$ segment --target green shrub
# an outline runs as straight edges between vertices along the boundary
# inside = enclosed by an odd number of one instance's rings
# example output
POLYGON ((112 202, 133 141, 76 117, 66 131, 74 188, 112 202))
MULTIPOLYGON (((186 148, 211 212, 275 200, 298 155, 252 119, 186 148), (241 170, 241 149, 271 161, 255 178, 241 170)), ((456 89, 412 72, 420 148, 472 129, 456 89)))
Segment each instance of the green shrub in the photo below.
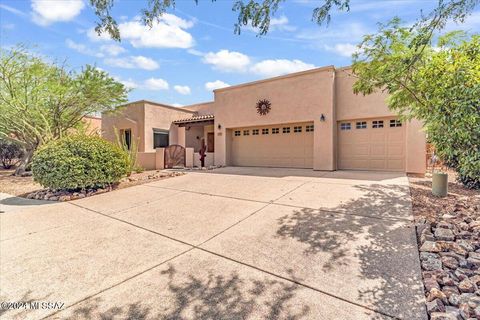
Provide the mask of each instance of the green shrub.
POLYGON ((473 189, 480 189, 480 149, 478 148, 476 149, 466 150, 459 158, 457 169, 458 176, 458 180, 464 185, 468 188, 473 189))
POLYGON ((49 143, 40 148, 34 155, 32 163, 32 169, 34 180, 46 187, 53 189, 67 189, 72 190, 86 188, 96 188, 108 186, 119 181, 127 173, 129 164, 128 155, 116 146, 99 137, 79 135, 66 137, 49 143))

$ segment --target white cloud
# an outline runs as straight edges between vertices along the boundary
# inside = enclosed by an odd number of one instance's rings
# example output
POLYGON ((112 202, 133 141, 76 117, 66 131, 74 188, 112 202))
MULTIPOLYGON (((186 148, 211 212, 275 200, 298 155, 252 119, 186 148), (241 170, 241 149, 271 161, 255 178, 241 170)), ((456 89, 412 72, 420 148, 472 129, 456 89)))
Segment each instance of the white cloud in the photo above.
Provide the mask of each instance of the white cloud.
POLYGON ((126 52, 126 48, 125 50, 123 47, 116 44, 106 44, 108 45, 104 45, 100 46, 100 50, 111 56, 116 56, 122 53, 126 52))
POLYGON ((169 85, 167 81, 163 79, 159 78, 151 78, 147 79, 142 82, 138 82, 132 79, 133 78, 123 79, 119 77, 114 77, 115 80, 123 84, 129 89, 139 89, 156 91, 161 90, 167 90, 169 89, 169 85))
MULTIPOLYGON (((284 15, 281 16, 275 19, 275 17, 270 19, 269 32, 277 31, 282 31, 291 32, 296 30, 298 29, 294 26, 289 24, 289 22, 288 18, 284 15)), ((255 28, 250 25, 245 26, 241 28, 256 33, 260 32, 259 31, 259 28, 255 28)))
POLYGON ((129 57, 115 58, 107 58, 103 61, 109 65, 115 67, 130 69, 135 69, 154 70, 159 68, 159 64, 152 59, 142 56, 127 56, 129 57))
POLYGON ((255 73, 264 76, 271 77, 291 73, 302 71, 314 68, 315 66, 296 59, 295 60, 279 59, 274 60, 270 59, 261 61, 253 65, 250 70, 255 73))
POLYGON ((70 39, 66 39, 66 43, 67 47, 76 51, 82 54, 92 56, 98 57, 100 58, 104 56, 102 53, 95 51, 91 49, 85 45, 80 43, 77 43, 70 39))
POLYGON ((104 32, 99 35, 95 30, 94 28, 90 28, 86 33, 88 38, 92 41, 96 42, 99 41, 111 41, 110 35, 108 33, 104 32))
POLYGON ((364 35, 374 33, 376 29, 372 29, 366 26, 365 24, 357 22, 353 22, 347 23, 340 24, 334 28, 333 27, 325 28, 310 28, 302 30, 296 33, 296 38, 302 40, 307 41, 311 41, 315 45, 320 46, 326 43, 324 41, 333 41, 337 42, 342 41, 355 42, 359 41, 363 39, 364 35))
MULTIPOLYGON (((127 22, 120 23, 119 28, 122 39, 127 40, 135 47, 177 48, 191 48, 194 44, 194 40, 191 34, 184 30, 191 28, 194 23, 193 21, 185 20, 171 14, 164 13, 158 22, 154 22, 152 28, 146 26, 140 21, 138 19, 127 22)), ((110 38, 103 34, 99 37, 94 30, 90 30, 88 34, 91 39, 100 40, 106 40, 110 38)))
POLYGON ((45 26, 57 22, 62 22, 69 21, 76 17, 81 11, 85 5, 82 0, 32 0, 31 4, 33 19, 34 22, 40 25, 45 26))
POLYGON ((204 56, 204 52, 203 54, 201 51, 194 49, 188 49, 187 52, 193 55, 198 56, 204 56))
POLYGON ((250 64, 250 59, 248 56, 238 52, 226 50, 221 50, 215 53, 211 52, 204 55, 203 61, 204 63, 212 65, 214 69, 229 72, 233 71, 240 72, 246 71, 246 67, 250 64))
POLYGON ((125 84, 123 85, 129 89, 135 89, 139 87, 140 85, 134 81, 130 78, 126 80, 116 80, 118 81, 123 84, 125 84))
POLYGON ((183 107, 183 104, 177 103, 172 103, 171 105, 175 107, 183 107))
POLYGON ((159 64, 155 61, 149 58, 142 56, 132 56, 131 59, 139 68, 146 70, 154 70, 158 68, 159 68, 159 64))
POLYGON ((205 85, 206 90, 211 91, 217 89, 226 87, 230 86, 229 84, 224 82, 220 80, 215 80, 217 81, 210 82, 206 82, 205 85))
POLYGON ((295 31, 296 27, 289 24, 289 22, 288 18, 284 15, 283 15, 278 18, 271 18, 270 23, 269 31, 273 31, 277 30, 284 31, 295 31))
POLYGON ((163 79, 159 78, 151 78, 146 80, 145 79, 144 85, 143 87, 148 90, 167 90, 169 89, 169 85, 168 82, 163 79))
POLYGON ((183 95, 189 95, 191 92, 191 90, 189 86, 174 85, 174 90, 183 95))
POLYGON ((358 49, 356 45, 348 43, 341 43, 337 44, 333 45, 335 46, 325 45, 325 50, 333 52, 345 57, 351 57, 352 55, 358 51, 358 49))

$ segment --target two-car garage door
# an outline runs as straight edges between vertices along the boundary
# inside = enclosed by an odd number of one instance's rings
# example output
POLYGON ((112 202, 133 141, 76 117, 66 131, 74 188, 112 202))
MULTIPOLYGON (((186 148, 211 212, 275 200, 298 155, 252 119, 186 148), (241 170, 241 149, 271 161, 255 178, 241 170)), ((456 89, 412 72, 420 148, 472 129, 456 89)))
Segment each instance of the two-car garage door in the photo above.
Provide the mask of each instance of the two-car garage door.
POLYGON ((344 121, 338 122, 338 169, 345 169, 374 170, 397 171, 405 171, 405 129, 402 123, 398 120, 391 118, 382 118, 378 119, 344 121))
POLYGON ((314 129, 313 122, 309 123, 279 124, 278 125, 237 128, 231 130, 231 148, 230 152, 232 165, 237 166, 283 167, 302 168, 313 168, 313 134, 314 129))
MULTIPOLYGON (((313 168, 314 134, 313 122, 307 123, 283 124, 267 126, 237 128, 231 130, 230 157, 230 163, 235 166, 285 167, 300 168, 313 168)), ((399 120, 392 118, 380 118, 378 119, 361 119, 338 122, 337 149, 337 169, 398 171, 405 171, 405 128, 399 120)))

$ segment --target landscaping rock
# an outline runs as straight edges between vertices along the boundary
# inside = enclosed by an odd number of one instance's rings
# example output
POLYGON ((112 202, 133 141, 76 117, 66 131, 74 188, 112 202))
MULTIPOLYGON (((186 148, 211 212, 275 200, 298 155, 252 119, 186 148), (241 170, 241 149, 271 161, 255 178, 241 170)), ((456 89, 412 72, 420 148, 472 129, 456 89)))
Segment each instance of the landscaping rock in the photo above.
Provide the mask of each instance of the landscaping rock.
POLYGON ((427 311, 428 313, 437 312, 444 312, 445 310, 445 306, 441 300, 440 299, 436 299, 432 301, 426 303, 427 311))
POLYGON ((429 241, 425 241, 421 247, 420 246, 420 251, 423 252, 438 252, 442 251, 441 247, 437 242, 429 241))
POLYGON ((473 283, 467 279, 461 281, 459 285, 458 284, 458 288, 461 292, 468 293, 472 293, 475 291, 475 287, 473 283))
MULTIPOLYGON (((69 201, 83 198, 111 191, 117 187, 117 185, 108 187, 96 189, 91 188, 86 190, 69 191, 65 190, 52 190, 46 189, 33 192, 26 195, 26 198, 31 199, 43 200, 56 201, 69 201)), ((168 177, 172 177, 179 176, 184 174, 183 172, 169 171, 156 171, 152 174, 142 174, 144 173, 132 174, 130 177, 121 179, 123 182, 144 181, 146 182, 152 179, 158 179, 168 177)))
POLYGON ((432 288, 429 292, 428 296, 427 297, 427 301, 430 302, 436 299, 440 299, 441 301, 446 303, 448 301, 445 293, 435 288, 432 288))
POLYGON ((447 256, 445 256, 441 258, 442 265, 446 267, 451 269, 455 269, 457 268, 459 264, 457 260, 453 257, 447 256))
POLYGON ((437 227, 434 234, 436 239, 438 240, 449 241, 454 241, 455 239, 455 237, 452 230, 440 227, 437 227))
POLYGON ((454 315, 450 313, 442 312, 435 312, 431 313, 431 320, 458 320, 458 318, 454 315))
POLYGON ((430 271, 435 270, 441 270, 442 268, 442 263, 440 259, 436 258, 431 258, 421 262, 422 266, 423 269, 426 270, 430 271))
POLYGON ((420 224, 416 225, 419 242, 420 259, 427 303, 426 308, 431 320, 480 320, 480 207, 470 205, 466 203, 460 203, 455 210, 438 214, 434 219, 422 219, 420 224))

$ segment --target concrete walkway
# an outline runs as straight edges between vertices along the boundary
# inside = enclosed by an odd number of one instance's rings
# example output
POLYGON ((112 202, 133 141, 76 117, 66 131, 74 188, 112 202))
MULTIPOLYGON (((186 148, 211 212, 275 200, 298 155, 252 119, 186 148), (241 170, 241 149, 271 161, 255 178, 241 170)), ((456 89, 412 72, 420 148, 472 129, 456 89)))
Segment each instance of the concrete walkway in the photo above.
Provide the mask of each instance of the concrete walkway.
POLYGON ((183 319, 426 319, 419 262, 411 213, 411 205, 407 179, 403 174, 363 172, 317 172, 299 169, 223 168, 214 171, 198 172, 66 203, 39 206, 0 214, 0 301, 19 301, 60 302, 57 306, 35 310, 2 310, 0 317, 22 319, 183 319))

